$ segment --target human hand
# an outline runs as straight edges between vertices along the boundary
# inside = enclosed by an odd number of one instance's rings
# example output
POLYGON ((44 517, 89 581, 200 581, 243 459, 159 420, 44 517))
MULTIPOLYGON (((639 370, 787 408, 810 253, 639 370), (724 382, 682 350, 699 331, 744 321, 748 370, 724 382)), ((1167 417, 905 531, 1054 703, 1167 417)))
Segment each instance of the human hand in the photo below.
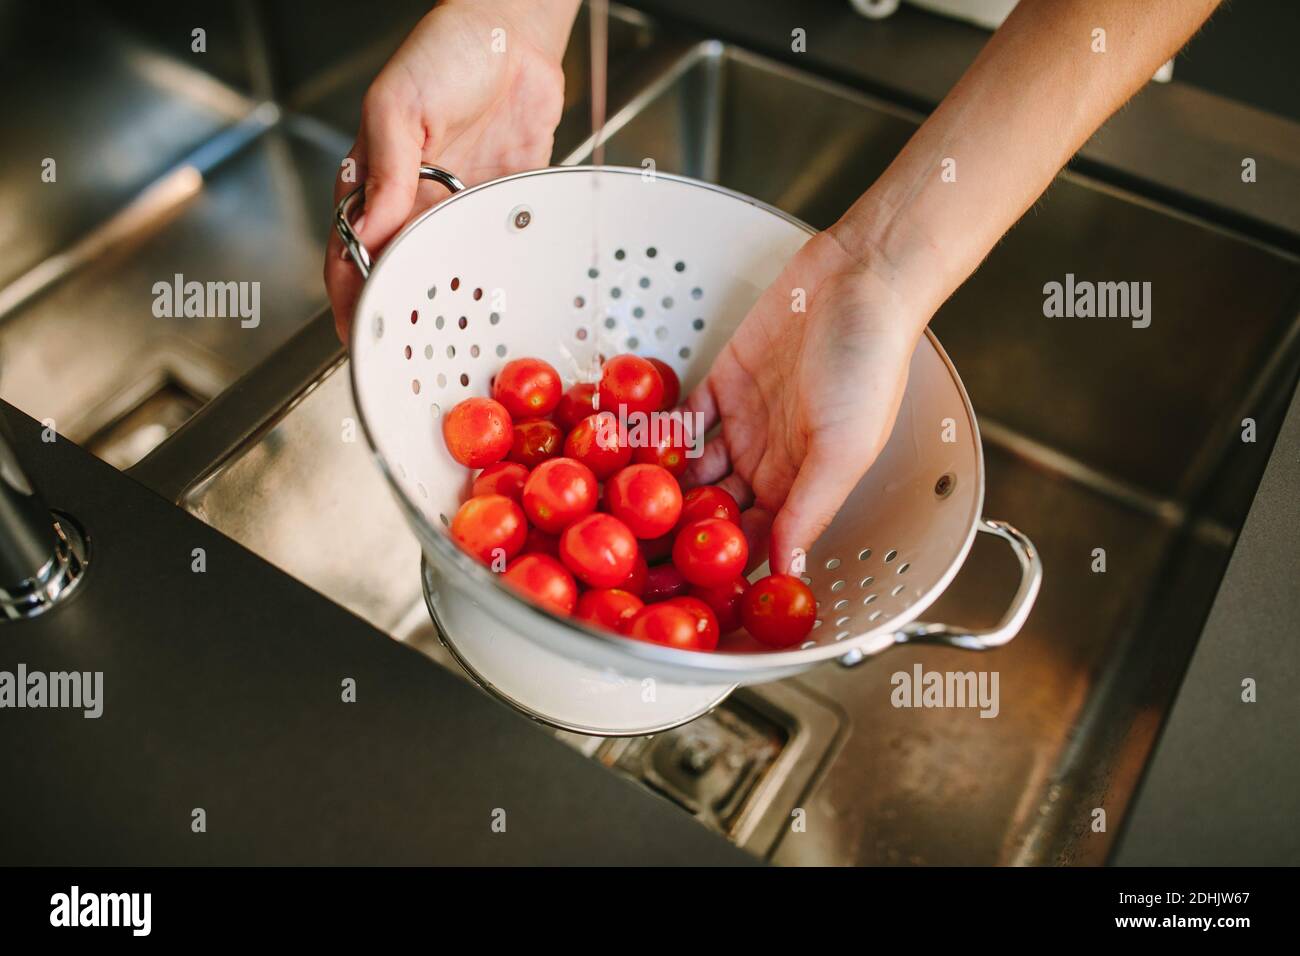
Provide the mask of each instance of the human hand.
MULTIPOLYGON (((356 162, 354 181, 344 180, 349 163, 342 164, 335 186, 335 203, 360 183, 365 184, 364 209, 353 226, 373 257, 417 210, 430 206, 442 188, 418 179, 420 163, 443 166, 469 185, 547 164, 563 105, 564 81, 560 64, 578 0, 447 0, 423 18, 372 83, 363 102, 361 127, 349 157, 356 162)), ((323 271, 340 338, 345 342, 363 279, 332 228, 323 271)))
POLYGON ((911 354, 931 314, 924 304, 910 302, 869 257, 851 256, 832 229, 810 239, 760 297, 686 403, 689 411, 703 413, 705 429, 721 422, 721 432, 692 463, 686 476, 689 483, 720 483, 746 509, 741 520, 753 551, 759 554, 770 530, 769 560, 775 573, 788 573, 794 548, 809 549, 887 442, 905 390, 911 354), (797 290, 803 290, 806 312, 795 311, 797 290))

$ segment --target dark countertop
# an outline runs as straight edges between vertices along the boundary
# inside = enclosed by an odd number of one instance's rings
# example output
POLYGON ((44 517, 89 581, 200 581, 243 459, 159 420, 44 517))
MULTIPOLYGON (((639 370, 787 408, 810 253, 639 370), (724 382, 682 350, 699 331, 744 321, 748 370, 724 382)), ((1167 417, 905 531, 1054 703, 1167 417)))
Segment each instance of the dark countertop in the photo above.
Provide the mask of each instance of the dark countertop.
POLYGON ((1296 865, 1300 856, 1300 660, 1300 390, 1291 405, 1204 630, 1135 801, 1113 862, 1123 865, 1296 865), (1242 702, 1243 682, 1248 677, 1256 683, 1256 703, 1242 702))
POLYGON ((35 421, 0 402, 15 434, 18 454, 51 507, 76 515, 91 536, 91 560, 85 579, 65 604, 34 620, 0 623, 0 671, 103 671, 103 715, 87 720, 80 710, 0 709, 0 749, 6 764, 0 795, 0 864, 741 864, 757 862, 674 806, 610 773, 409 648, 392 640, 65 439, 43 444, 35 421), (191 833, 192 809, 206 811, 207 833, 191 833), (341 681, 356 680, 357 703, 341 702, 341 681), (195 547, 206 551, 206 572, 191 571, 195 547), (506 810, 504 834, 490 827, 497 808, 506 810))

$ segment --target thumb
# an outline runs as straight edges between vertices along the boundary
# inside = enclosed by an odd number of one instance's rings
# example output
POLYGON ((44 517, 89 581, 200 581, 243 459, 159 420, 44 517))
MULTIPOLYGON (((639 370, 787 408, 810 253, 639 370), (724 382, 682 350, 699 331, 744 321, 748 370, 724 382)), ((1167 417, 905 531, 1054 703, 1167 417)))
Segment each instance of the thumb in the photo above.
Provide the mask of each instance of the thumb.
POLYGON ((362 135, 366 143, 367 161, 363 212, 357 223, 357 230, 363 242, 374 256, 409 218, 414 206, 419 180, 423 135, 421 124, 392 96, 379 87, 371 87, 363 106, 362 135))

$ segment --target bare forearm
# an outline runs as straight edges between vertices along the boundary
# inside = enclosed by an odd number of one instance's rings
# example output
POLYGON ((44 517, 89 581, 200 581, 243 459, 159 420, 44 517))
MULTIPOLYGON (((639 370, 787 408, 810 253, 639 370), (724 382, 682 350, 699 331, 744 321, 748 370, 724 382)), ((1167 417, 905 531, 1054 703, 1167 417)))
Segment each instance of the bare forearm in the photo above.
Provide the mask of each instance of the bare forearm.
POLYGON ((1216 6, 1218 0, 1164 0, 1140 3, 1121 0, 1022 0, 951 92, 872 187, 832 229, 842 244, 884 278, 912 290, 926 318, 971 274, 990 249, 1049 185, 1058 170, 1102 123, 1151 77, 1157 68, 1180 48, 1216 6))
POLYGON ((554 57, 558 61, 563 55, 581 0, 444 0, 444 4, 468 4, 481 11, 500 13, 505 21, 522 26, 530 31, 530 38, 554 57))

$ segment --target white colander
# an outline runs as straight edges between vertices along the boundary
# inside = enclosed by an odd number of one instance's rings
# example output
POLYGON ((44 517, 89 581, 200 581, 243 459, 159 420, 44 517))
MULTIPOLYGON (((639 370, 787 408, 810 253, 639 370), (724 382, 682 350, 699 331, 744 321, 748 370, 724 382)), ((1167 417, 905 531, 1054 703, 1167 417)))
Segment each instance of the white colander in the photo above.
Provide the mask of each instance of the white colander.
POLYGON ((555 616, 515 595, 453 544, 445 528, 470 486, 472 474, 450 457, 442 442, 440 416, 465 397, 489 394, 493 373, 510 357, 539 357, 551 363, 569 383, 594 377, 601 357, 627 352, 660 358, 678 370, 685 393, 696 384, 757 297, 813 232, 807 225, 746 196, 688 178, 613 167, 558 167, 515 175, 467 189, 450 173, 425 165, 420 175, 444 184, 454 194, 407 225, 373 266, 350 226, 360 190, 338 204, 337 229, 366 279, 351 334, 351 373, 357 409, 378 461, 422 546, 429 607, 444 639, 479 682, 541 720, 590 733, 630 733, 662 728, 705 711, 737 684, 771 681, 835 658, 851 663, 896 643, 924 640, 979 650, 1013 639, 1031 610, 1041 579, 1041 563, 1030 540, 1007 524, 981 518, 984 474, 979 432, 967 395, 946 354, 927 330, 912 356, 908 387, 890 441, 806 559, 806 577, 819 603, 819 622, 803 645, 777 651, 739 637, 717 652, 692 652, 625 639, 555 616), (1004 538, 1020 560, 1022 579, 1002 623, 985 632, 917 622, 957 573, 978 530, 1004 538), (642 700, 649 685, 676 702, 651 714, 611 703, 615 690, 642 700), (538 662, 559 662, 554 673, 538 662))

